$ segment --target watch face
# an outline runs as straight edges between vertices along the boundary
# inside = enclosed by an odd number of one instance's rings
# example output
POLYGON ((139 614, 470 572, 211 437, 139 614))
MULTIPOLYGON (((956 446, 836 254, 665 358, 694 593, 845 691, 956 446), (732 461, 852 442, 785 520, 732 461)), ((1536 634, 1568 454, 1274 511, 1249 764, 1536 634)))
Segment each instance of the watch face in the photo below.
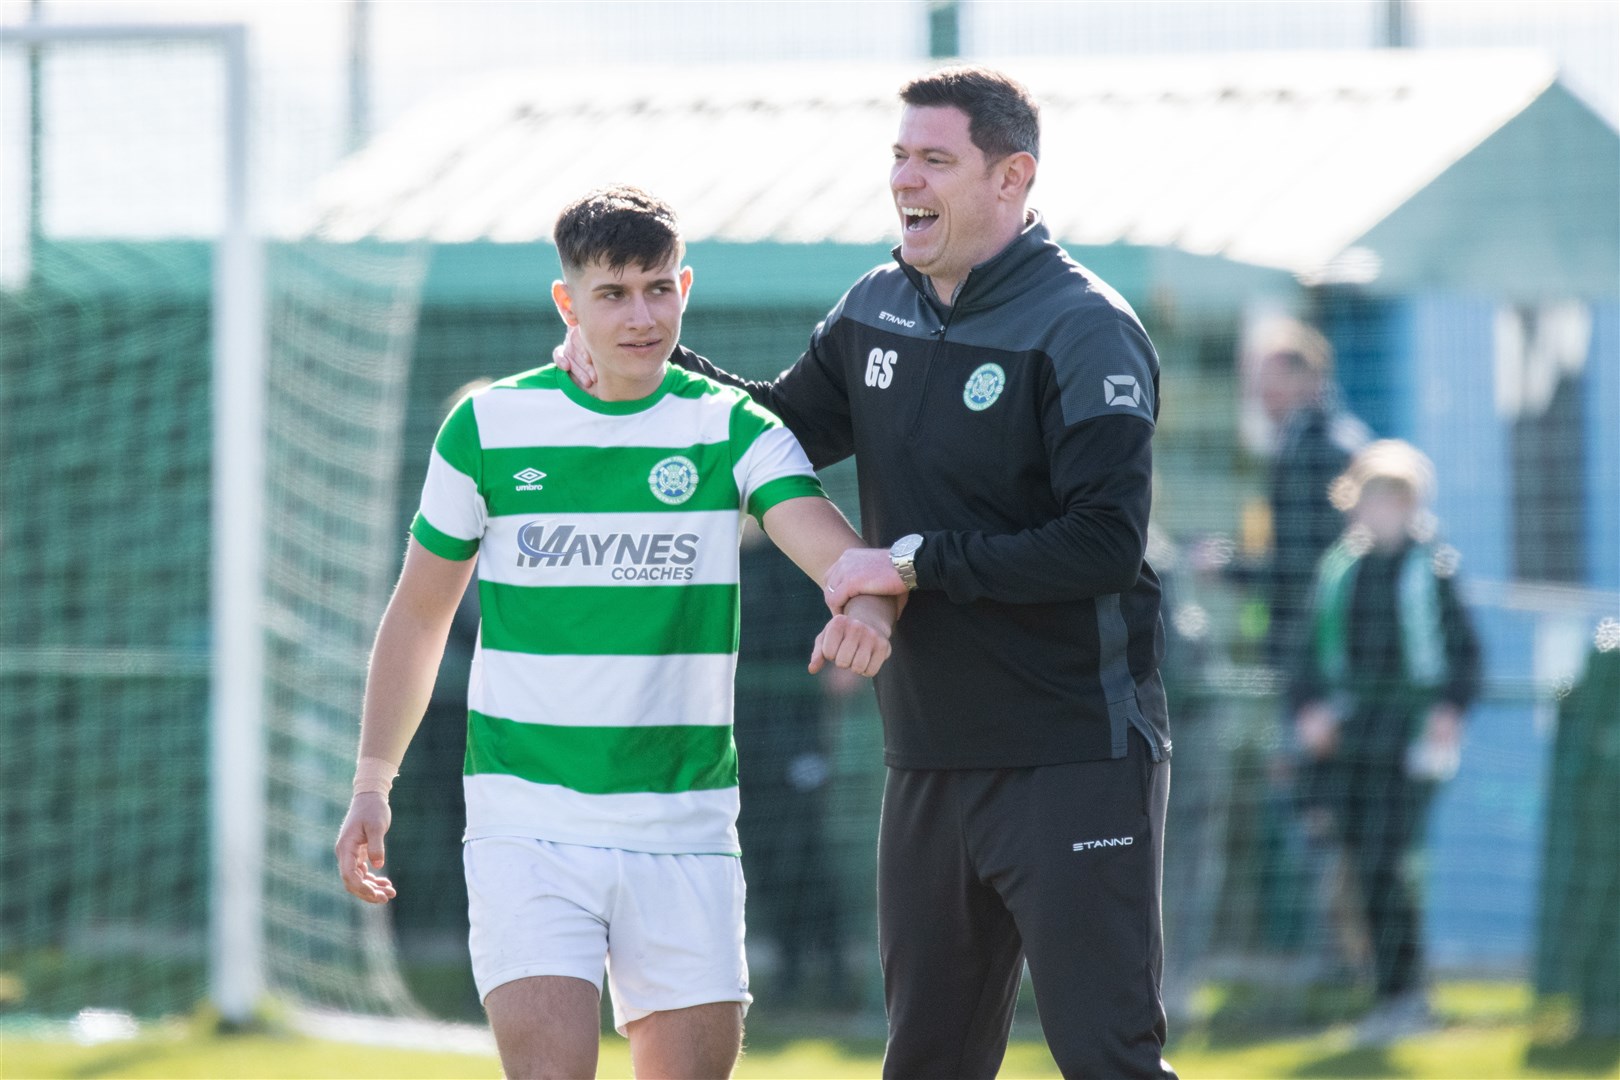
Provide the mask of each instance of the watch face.
POLYGON ((895 541, 890 550, 891 557, 902 558, 913 555, 921 545, 923 538, 918 534, 910 534, 895 541))

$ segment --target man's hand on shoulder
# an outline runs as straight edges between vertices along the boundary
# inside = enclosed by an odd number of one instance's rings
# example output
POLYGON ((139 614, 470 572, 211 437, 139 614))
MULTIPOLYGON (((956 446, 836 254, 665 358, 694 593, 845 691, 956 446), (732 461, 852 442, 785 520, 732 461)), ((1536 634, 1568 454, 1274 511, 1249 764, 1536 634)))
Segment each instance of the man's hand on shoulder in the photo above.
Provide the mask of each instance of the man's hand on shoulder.
POLYGON ((589 389, 596 381, 596 373, 594 364, 576 327, 570 326, 567 331, 563 342, 554 348, 552 358, 557 367, 570 374, 576 383, 583 389, 589 389))
POLYGON ((345 887, 350 893, 369 903, 384 904, 398 894, 389 879, 374 872, 385 863, 384 837, 391 823, 391 811, 387 799, 378 792, 362 792, 353 797, 335 846, 338 867, 345 887))
POLYGON ((844 611, 853 598, 861 595, 886 596, 904 596, 909 592, 893 564, 889 550, 880 548, 851 548, 843 553, 827 573, 824 598, 830 610, 836 614, 844 611))
POLYGON ((874 676, 891 654, 890 636, 899 605, 893 598, 862 595, 852 599, 843 613, 834 614, 816 639, 809 665, 809 672, 817 674, 830 660, 835 666, 869 677, 874 676))

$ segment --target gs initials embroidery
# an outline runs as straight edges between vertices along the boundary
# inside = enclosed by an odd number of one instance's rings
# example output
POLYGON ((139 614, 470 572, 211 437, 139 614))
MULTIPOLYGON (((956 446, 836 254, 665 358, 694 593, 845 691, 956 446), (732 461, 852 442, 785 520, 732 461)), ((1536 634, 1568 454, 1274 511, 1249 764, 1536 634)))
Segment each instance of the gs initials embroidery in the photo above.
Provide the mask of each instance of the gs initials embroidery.
POLYGON ((865 372, 865 382, 867 386, 882 389, 890 386, 893 379, 894 366, 897 361, 897 353, 892 350, 886 351, 880 348, 873 348, 869 354, 865 372))

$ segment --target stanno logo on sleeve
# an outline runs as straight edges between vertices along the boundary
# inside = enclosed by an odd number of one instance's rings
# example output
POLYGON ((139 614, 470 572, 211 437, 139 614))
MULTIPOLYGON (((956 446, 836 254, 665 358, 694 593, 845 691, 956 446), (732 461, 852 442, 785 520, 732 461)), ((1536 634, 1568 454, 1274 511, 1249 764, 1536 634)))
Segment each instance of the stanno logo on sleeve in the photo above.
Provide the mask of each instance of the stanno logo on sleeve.
POLYGON ((1006 386, 1006 378, 1004 370, 1000 365, 993 363, 986 363, 977 368, 969 377, 964 386, 963 399, 967 407, 974 411, 983 411, 995 403, 1001 395, 1006 386))
POLYGON ((515 487, 515 491, 537 491, 542 490, 544 486, 537 482, 548 474, 532 468, 525 468, 513 476, 520 483, 515 487))
POLYGON ((1142 392, 1141 387, 1135 377, 1131 375, 1122 374, 1106 376, 1104 380, 1105 401, 1108 406, 1140 407, 1142 392))
POLYGON ((663 503, 676 505, 686 502, 694 493, 699 481, 697 466, 687 457, 677 455, 663 459, 654 466, 649 476, 649 484, 652 494, 663 503))

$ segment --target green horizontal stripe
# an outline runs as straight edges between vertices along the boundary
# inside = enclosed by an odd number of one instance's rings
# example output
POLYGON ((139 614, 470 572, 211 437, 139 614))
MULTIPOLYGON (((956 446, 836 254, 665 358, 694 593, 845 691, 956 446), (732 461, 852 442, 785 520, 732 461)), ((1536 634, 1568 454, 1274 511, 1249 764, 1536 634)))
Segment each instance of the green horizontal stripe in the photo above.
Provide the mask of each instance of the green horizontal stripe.
POLYGON ((638 512, 736 510, 739 505, 730 447, 725 442, 681 447, 550 447, 485 449, 482 488, 491 516, 547 512, 638 512), (653 494, 650 479, 654 466, 672 456, 686 457, 697 467, 699 480, 689 499, 676 504, 665 503, 653 494), (514 475, 529 468, 545 473, 538 491, 517 491, 522 482, 514 475))
POLYGON ((479 551, 479 541, 462 539, 450 536, 437 529, 419 512, 414 519, 410 528, 411 535, 425 548, 434 554, 446 559, 461 561, 471 558, 479 551))
POLYGON ((737 586, 728 584, 684 585, 530 587, 480 581, 483 645, 488 648, 535 654, 656 655, 679 653, 727 653, 737 651, 739 614, 737 586))
POLYGON ((818 478, 807 475, 791 475, 777 478, 763 485, 752 493, 749 500, 748 513, 760 520, 768 510, 779 503, 798 497, 826 497, 818 478))
POLYGON ((667 793, 728 788, 737 785, 737 758, 729 725, 684 725, 637 727, 579 727, 527 724, 471 712, 465 768, 466 775, 499 774, 516 776, 535 783, 559 785, 585 794, 667 793))
POLYGON ((455 469, 465 474, 477 478, 478 454, 481 441, 473 403, 469 397, 461 400, 452 410, 442 425, 435 441, 435 446, 441 456, 455 469))

